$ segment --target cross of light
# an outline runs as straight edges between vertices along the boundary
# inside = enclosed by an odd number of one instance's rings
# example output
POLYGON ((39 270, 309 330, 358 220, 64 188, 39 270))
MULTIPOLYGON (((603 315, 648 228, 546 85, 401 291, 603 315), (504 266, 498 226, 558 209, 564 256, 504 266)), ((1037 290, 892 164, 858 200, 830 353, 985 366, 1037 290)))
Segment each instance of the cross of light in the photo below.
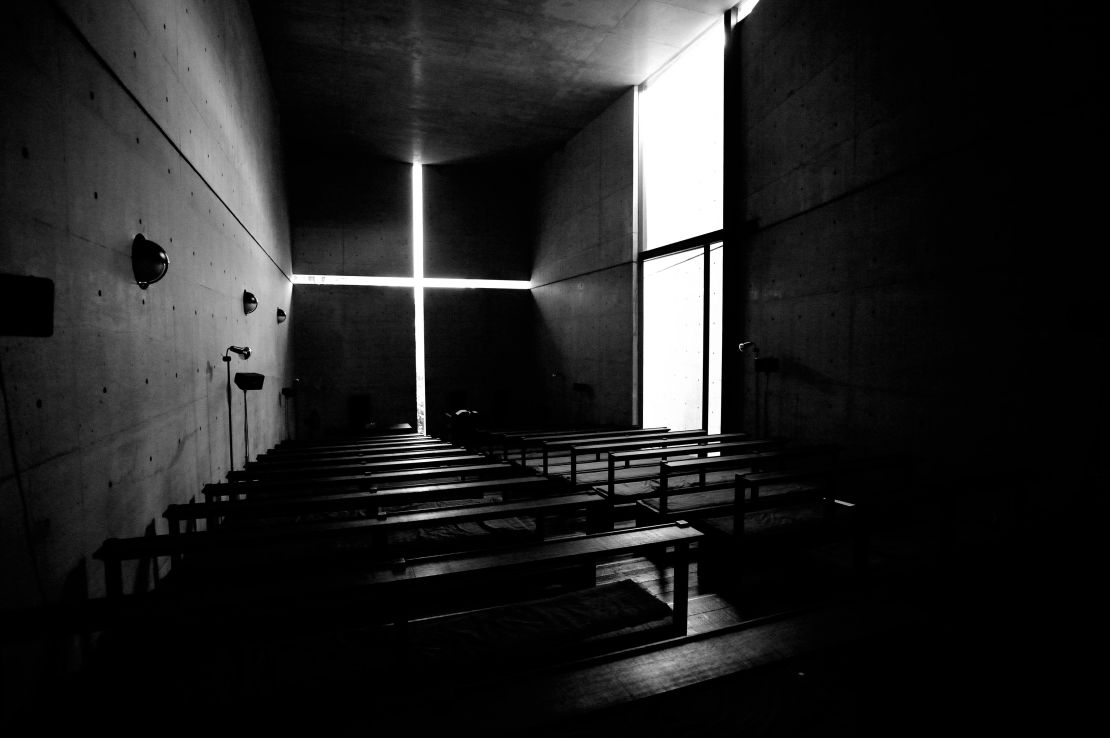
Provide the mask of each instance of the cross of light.
POLYGON ((422 166, 415 162, 412 169, 412 241, 413 277, 403 277, 293 274, 293 284, 394 287, 409 288, 413 289, 415 319, 414 324, 415 342, 417 433, 426 433, 426 383, 425 360, 424 288, 507 289, 531 289, 530 281, 523 280, 466 279, 425 277, 423 269, 423 245, 424 226, 422 166))

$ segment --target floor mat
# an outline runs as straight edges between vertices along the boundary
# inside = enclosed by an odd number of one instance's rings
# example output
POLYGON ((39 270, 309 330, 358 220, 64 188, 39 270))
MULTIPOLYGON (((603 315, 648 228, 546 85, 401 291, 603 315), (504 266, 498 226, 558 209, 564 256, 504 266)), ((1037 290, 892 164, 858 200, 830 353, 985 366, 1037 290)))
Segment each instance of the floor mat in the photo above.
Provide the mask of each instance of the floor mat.
POLYGON ((493 668, 499 669, 519 663, 534 664, 537 658, 544 658, 591 637, 669 618, 671 609, 632 580, 626 579, 614 583, 569 592, 541 600, 506 606, 412 624, 409 628, 409 668, 416 673, 427 673, 433 669, 440 673, 445 669, 483 670, 493 668))

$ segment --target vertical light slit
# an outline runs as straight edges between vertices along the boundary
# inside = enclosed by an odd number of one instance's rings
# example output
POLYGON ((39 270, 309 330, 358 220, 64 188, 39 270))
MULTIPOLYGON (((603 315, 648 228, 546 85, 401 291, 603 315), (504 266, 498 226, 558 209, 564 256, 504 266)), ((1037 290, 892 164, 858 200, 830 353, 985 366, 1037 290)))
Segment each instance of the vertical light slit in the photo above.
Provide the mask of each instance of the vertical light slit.
POLYGON ((417 433, 426 433, 425 339, 424 332, 423 239, 423 214, 422 165, 414 162, 412 172, 412 244, 415 318, 416 407, 417 433))

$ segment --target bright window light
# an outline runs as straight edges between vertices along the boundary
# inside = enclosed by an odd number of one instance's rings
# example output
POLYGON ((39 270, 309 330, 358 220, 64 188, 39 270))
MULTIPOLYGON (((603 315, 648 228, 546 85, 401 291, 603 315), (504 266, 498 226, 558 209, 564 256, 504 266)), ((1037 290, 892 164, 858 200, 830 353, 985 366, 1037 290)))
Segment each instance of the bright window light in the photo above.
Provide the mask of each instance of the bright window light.
POLYGON ((328 275, 313 275, 293 274, 293 284, 352 286, 378 286, 414 288, 415 280, 411 277, 386 277, 364 276, 328 275))
POLYGON ((424 232, 423 211, 422 165, 414 162, 412 172, 412 243, 415 321, 416 406, 417 424, 417 433, 422 434, 426 433, 426 387, 423 265, 423 236, 424 232))
MULTIPOLYGON (((319 285, 395 287, 410 288, 416 287, 416 279, 412 277, 395 277, 293 274, 293 284, 319 285)), ((531 283, 526 280, 502 280, 459 278, 438 278, 424 277, 421 282, 424 288, 468 289, 500 289, 523 290, 531 289, 531 283)))
POLYGON ((644 217, 646 233, 645 250, 673 243, 700 234, 718 230, 722 227, 723 153, 723 74, 724 32, 716 26, 696 41, 669 67, 645 85, 640 94, 640 126, 644 217))
POLYGON ((531 288, 531 282, 524 280, 500 280, 478 279, 434 278, 424 278, 422 282, 424 287, 430 288, 469 289, 503 289, 526 290, 531 288))
POLYGON ((424 292, 425 288, 467 289, 500 289, 523 290, 531 289, 531 283, 526 280, 465 279, 455 278, 425 278, 423 269, 424 231, 422 168, 419 163, 414 163, 412 171, 412 246, 413 276, 407 277, 294 274, 292 282, 299 285, 393 287, 412 289, 415 313, 414 324, 415 342, 417 433, 426 434, 426 388, 424 292))
POLYGON ((760 0, 741 0, 737 7, 737 12, 735 22, 738 22, 748 16, 753 10, 759 1, 760 0))

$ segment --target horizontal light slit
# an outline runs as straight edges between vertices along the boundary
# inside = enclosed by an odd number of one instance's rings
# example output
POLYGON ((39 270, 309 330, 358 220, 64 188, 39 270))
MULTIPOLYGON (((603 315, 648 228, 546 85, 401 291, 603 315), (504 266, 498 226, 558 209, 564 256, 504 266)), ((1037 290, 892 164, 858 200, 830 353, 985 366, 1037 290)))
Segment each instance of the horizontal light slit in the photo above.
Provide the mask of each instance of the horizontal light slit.
POLYGON ((531 289, 530 281, 518 280, 469 279, 453 278, 431 278, 425 277, 422 286, 436 288, 476 288, 499 289, 531 289))
MULTIPOLYGON (((412 277, 397 277, 293 274, 293 284, 352 286, 376 286, 414 288, 417 280, 412 277)), ((510 289, 525 290, 531 288, 531 282, 523 280, 463 279, 459 278, 422 278, 419 283, 426 288, 471 289, 510 289)))

